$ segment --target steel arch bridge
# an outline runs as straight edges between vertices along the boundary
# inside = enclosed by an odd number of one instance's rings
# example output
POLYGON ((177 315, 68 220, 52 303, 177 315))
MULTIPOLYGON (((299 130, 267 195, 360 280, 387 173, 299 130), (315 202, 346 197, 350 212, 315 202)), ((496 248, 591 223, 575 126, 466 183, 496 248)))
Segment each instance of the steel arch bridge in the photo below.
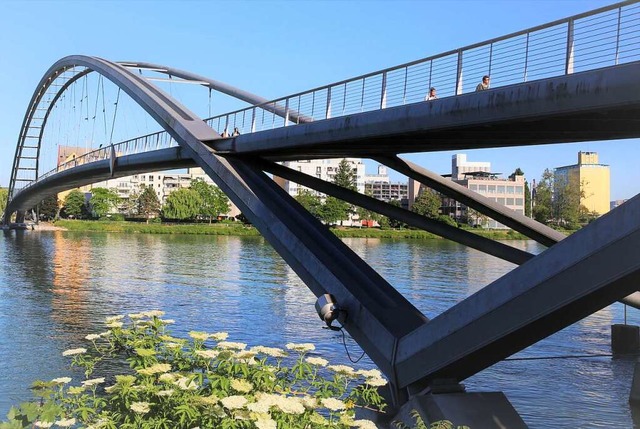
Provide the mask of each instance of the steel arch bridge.
MULTIPOLYGON (((640 27, 637 2, 625 2, 436 56, 270 101, 219 82, 187 72, 151 63, 117 63, 96 57, 69 56, 54 63, 38 84, 22 124, 13 165, 5 221, 38 203, 45 195, 112 177, 196 165, 202 168, 252 222, 317 297, 330 292, 347 312, 341 316, 341 323, 391 381, 393 404, 400 405, 414 394, 442 379, 462 380, 619 299, 640 306, 636 293, 640 279, 640 262, 634 256, 640 242, 640 200, 638 196, 567 239, 554 231, 397 156, 401 153, 453 149, 515 146, 640 136, 640 47, 622 44, 640 27), (429 320, 385 280, 263 173, 273 174, 411 224, 521 266, 434 319, 429 320), (288 169, 276 161, 366 155, 485 214, 549 247, 538 257, 440 223, 288 169), (124 91, 165 130, 90 152, 40 175, 41 139, 54 104, 74 83, 89 73, 98 73, 124 91), (132 72, 131 68, 152 69, 229 94, 253 105, 248 108, 204 120, 144 78, 132 72), (464 92, 463 76, 480 62, 489 71, 500 60, 500 46, 517 41, 518 55, 526 57, 522 78, 486 92, 464 92), (617 35, 605 51, 612 61, 580 69, 579 49, 582 23, 617 27, 617 35), (422 102, 413 76, 421 70, 431 85, 438 75, 433 68, 452 68, 450 96, 431 102, 422 102), (559 72, 532 67, 554 56, 537 58, 534 41, 543 37, 564 40, 559 72), (222 129, 242 123, 242 135, 223 138, 222 129)), ((584 56, 593 55, 593 47, 585 44, 584 56)))

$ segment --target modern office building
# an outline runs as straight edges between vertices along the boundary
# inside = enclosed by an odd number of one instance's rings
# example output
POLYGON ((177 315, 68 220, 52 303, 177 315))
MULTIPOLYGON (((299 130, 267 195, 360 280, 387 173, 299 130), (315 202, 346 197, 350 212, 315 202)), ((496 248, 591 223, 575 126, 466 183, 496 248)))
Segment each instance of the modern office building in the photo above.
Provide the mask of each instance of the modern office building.
POLYGON ((386 167, 382 165, 378 165, 377 174, 365 174, 365 194, 382 201, 388 202, 394 200, 400 201, 401 203, 406 205, 408 194, 408 186, 407 182, 391 182, 386 167))
MULTIPOLYGON (((457 154, 452 156, 451 173, 451 180, 463 186, 513 210, 521 214, 525 213, 525 194, 524 190, 525 180, 524 176, 515 175, 506 179, 500 177, 501 173, 491 173, 491 162, 468 162, 465 154, 457 154)), ((498 222, 481 215, 474 210, 470 210, 464 205, 449 197, 443 197, 443 203, 441 209, 442 214, 449 215, 460 223, 467 222, 474 225, 478 224, 488 228, 508 228, 498 222)), ((409 179, 409 198, 411 205, 425 186, 409 179)))
POLYGON ((554 170, 554 186, 579 186, 581 194, 580 204, 587 208, 590 212, 595 212, 601 215, 607 213, 610 209, 610 166, 599 163, 598 154, 595 152, 578 152, 578 164, 559 167, 554 170))

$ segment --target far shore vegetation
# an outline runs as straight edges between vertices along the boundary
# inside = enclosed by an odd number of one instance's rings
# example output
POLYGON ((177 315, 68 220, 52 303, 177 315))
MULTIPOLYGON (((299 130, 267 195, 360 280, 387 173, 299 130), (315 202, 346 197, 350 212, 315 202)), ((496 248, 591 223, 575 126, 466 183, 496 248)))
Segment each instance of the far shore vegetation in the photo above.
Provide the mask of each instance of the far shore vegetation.
MULTIPOLYGON (((193 235, 222 235, 245 236, 260 236, 259 230, 250 225, 235 221, 226 221, 209 224, 205 223, 164 223, 156 222, 147 224, 143 222, 100 220, 67 220, 61 219, 55 222, 55 226, 71 231, 105 232, 114 233, 178 234, 193 235)), ((337 236, 343 238, 374 238, 397 239, 440 239, 441 237, 423 230, 405 228, 349 227, 335 227, 329 229, 337 236)), ((474 233, 491 239, 508 240, 512 239, 517 240, 527 239, 527 237, 512 230, 488 230, 476 228, 467 229, 474 233)))

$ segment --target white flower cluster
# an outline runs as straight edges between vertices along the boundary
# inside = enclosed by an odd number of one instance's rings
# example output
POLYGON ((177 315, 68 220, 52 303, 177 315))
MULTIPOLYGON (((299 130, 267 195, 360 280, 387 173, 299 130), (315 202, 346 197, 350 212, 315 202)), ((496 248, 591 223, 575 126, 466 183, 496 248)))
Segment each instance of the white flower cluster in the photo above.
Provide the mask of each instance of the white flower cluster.
POLYGON ((83 354, 87 352, 87 349, 85 348, 77 348, 75 349, 71 349, 67 350, 62 353, 63 356, 71 356, 76 355, 83 354))
POLYGON ((302 343, 298 344, 294 343, 289 343, 285 345, 288 350, 293 350, 302 353, 304 353, 315 350, 315 345, 311 343, 302 343))

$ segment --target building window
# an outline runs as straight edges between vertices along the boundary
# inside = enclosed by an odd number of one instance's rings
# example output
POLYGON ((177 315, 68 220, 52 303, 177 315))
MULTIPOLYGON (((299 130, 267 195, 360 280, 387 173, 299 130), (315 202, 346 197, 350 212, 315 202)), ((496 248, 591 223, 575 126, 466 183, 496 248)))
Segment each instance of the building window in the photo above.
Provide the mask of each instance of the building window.
POLYGON ((488 185, 488 188, 487 186, 488 193, 495 193, 496 191, 496 185, 488 185))
POLYGON ((506 201, 506 205, 511 206, 515 205, 514 204, 514 198, 507 198, 506 201))
POLYGON ((515 192, 517 193, 515 194, 522 194, 523 192, 523 187, 521 186, 516 186, 515 192))
POLYGON ((486 185, 478 185, 478 191, 481 193, 486 193, 486 185))
POLYGON ((521 198, 516 198, 515 201, 515 205, 518 206, 522 206, 523 204, 523 199, 521 198))
POLYGON ((469 188, 474 191, 477 191, 477 185, 473 184, 472 184, 468 186, 470 187, 469 188))
POLYGON ((502 198, 498 197, 497 200, 498 203, 502 205, 506 204, 505 203, 505 198, 502 198))
POLYGON ((497 188, 497 193, 504 194, 505 192, 505 186, 503 185, 498 185, 497 188))
POLYGON ((515 190, 515 187, 513 186, 508 186, 506 187, 507 193, 508 194, 514 194, 515 190))

